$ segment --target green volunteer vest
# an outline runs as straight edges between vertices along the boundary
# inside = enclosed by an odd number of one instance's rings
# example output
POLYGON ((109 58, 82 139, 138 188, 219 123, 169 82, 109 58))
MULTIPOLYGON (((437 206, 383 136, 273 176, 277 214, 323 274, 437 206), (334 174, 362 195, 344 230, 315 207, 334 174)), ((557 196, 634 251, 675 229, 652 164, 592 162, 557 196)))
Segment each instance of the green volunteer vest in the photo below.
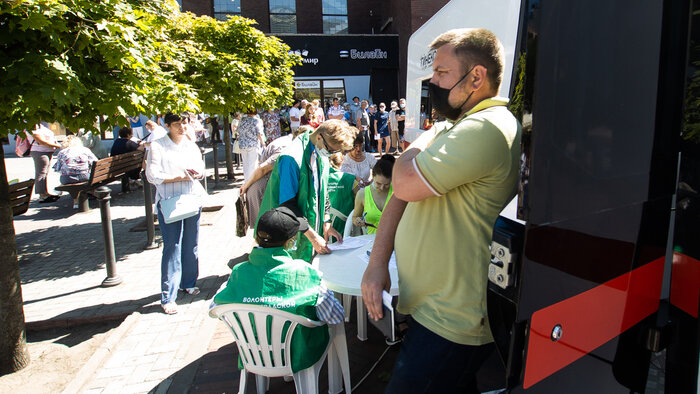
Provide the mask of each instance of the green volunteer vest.
POLYGON ((347 218, 348 214, 354 209, 354 196, 353 189, 355 182, 355 176, 337 170, 329 167, 328 190, 328 196, 331 206, 331 216, 333 220, 332 227, 342 235, 345 227, 346 221, 337 215, 338 212, 347 218))
MULTIPOLYGON (((273 248, 262 248, 258 247, 253 249, 247 262, 236 265, 233 269, 226 287, 213 298, 216 304, 237 303, 245 303, 263 305, 282 310, 314 320, 318 320, 315 307, 320 289, 321 279, 319 272, 304 261, 292 259, 289 253, 281 247, 273 248)), ((294 372, 308 368, 317 362, 323 354, 329 342, 330 336, 327 326, 310 328, 297 325, 292 337, 291 350, 291 365, 294 372)))
MULTIPOLYGON (((279 169, 280 157, 288 156, 294 159, 300 170, 299 189, 297 193, 297 204, 304 217, 308 220, 309 224, 319 235, 323 236, 323 218, 327 194, 328 172, 328 159, 316 154, 318 172, 321 180, 320 193, 316 193, 310 161, 313 146, 310 142, 310 130, 294 139, 291 145, 280 156, 276 162, 266 188, 260 208, 258 219, 264 213, 280 205, 279 198, 280 182, 279 169)), ((291 252, 292 257, 310 262, 313 254, 313 248, 311 242, 303 234, 299 232, 296 250, 291 252)))
MULTIPOLYGON (((364 204, 365 222, 371 224, 375 226, 374 228, 369 226, 366 228, 367 234, 372 234, 376 233, 382 213, 378 208, 372 197, 371 189, 371 185, 364 188, 365 197, 364 204)), ((390 189, 387 198, 387 202, 389 200, 393 192, 393 185, 390 185, 390 189)), ((386 201, 385 204, 386 207, 386 201)))

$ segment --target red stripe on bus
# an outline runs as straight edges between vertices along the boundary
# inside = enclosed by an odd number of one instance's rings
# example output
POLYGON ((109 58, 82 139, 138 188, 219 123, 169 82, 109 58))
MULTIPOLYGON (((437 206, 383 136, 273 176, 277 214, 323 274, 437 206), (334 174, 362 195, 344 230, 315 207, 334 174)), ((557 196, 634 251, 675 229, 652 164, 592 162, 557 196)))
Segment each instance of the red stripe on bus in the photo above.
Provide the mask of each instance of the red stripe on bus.
POLYGON ((658 309, 664 265, 664 258, 662 257, 636 269, 580 294, 537 311, 532 316, 529 335, 523 388, 528 388, 563 368, 619 335, 653 313, 658 309), (552 332, 557 325, 561 326, 561 338, 557 341, 552 340, 552 332))

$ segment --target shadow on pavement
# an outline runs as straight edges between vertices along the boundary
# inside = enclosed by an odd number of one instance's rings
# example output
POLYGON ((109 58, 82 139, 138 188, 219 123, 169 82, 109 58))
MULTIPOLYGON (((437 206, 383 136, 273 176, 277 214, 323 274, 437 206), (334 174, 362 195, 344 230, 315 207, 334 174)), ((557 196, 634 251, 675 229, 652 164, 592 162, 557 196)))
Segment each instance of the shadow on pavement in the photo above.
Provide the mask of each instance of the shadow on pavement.
POLYGON ((64 345, 68 347, 73 347, 87 340, 89 340, 96 335, 104 333, 119 326, 123 322, 122 318, 108 321, 86 324, 76 327, 56 327, 38 331, 32 330, 27 330, 27 342, 30 343, 46 341, 51 341, 52 343, 64 345))
MULTIPOLYGON (((73 208, 73 201, 69 194, 63 194, 59 200, 53 203, 42 204, 35 200, 31 201, 29 211, 21 215, 14 217, 14 221, 19 222, 37 220, 58 220, 67 218, 73 215, 84 214, 78 210, 73 208)), ((144 206, 144 197, 142 188, 133 188, 128 192, 121 192, 121 184, 118 182, 107 185, 111 190, 110 197, 110 205, 114 207, 129 207, 144 206)), ((89 200, 90 211, 95 210, 99 211, 99 201, 91 197, 89 200)))
MULTIPOLYGON (((238 355, 237 348, 229 331, 223 324, 219 323, 207 353, 164 380, 157 389, 167 388, 167 393, 237 393, 240 375, 237 362, 238 355)), ((399 349, 397 345, 388 349, 379 331, 371 331, 369 340, 362 342, 355 337, 356 327, 355 323, 346 323, 346 332, 350 362, 351 382, 355 387, 370 370, 372 366, 387 349, 385 354, 363 383, 358 387, 356 392, 374 394, 383 393, 391 373, 399 349)), ((296 393, 294 382, 284 382, 282 378, 270 378, 269 393, 296 393)), ((325 362, 319 374, 319 393, 328 392, 327 366, 325 362)), ((245 394, 257 393, 254 375, 249 375, 245 394)))
MULTIPOLYGON (((101 223, 94 223, 78 224, 70 226, 57 226, 40 229, 16 235, 17 245, 22 283, 26 284, 41 280, 63 278, 97 270, 104 270, 104 246, 101 223)), ((123 260, 130 255, 143 252, 146 241, 146 234, 142 232, 129 232, 130 229, 140 222, 141 218, 132 219, 113 219, 112 223, 114 238, 115 254, 117 262, 123 260)))

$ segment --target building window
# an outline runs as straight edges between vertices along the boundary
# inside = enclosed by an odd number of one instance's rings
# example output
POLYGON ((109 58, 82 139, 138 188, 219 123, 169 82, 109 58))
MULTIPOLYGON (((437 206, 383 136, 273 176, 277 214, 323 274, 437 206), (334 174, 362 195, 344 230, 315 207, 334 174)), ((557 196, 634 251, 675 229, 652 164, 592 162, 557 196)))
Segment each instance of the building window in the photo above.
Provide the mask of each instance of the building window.
POLYGON ((323 24, 323 34, 347 34, 348 32, 347 0, 322 0, 323 24))
POLYGON ((270 33, 297 33, 296 5, 296 0, 269 0, 270 22, 270 33))
POLYGON ((214 0, 214 15, 217 20, 221 20, 225 21, 231 16, 237 15, 240 16, 241 12, 240 0, 214 0))

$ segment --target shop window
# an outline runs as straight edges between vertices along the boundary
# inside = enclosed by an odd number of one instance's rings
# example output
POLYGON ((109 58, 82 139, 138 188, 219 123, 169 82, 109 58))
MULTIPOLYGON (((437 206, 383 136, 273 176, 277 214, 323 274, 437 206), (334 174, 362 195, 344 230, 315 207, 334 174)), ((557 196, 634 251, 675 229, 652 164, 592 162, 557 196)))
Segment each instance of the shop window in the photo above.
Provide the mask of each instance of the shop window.
POLYGON ((323 24, 323 34, 347 34, 348 32, 347 0, 322 0, 323 24))
POLYGON ((347 98, 344 80, 340 79, 335 80, 299 80, 295 81, 295 89, 294 98, 299 99, 305 99, 309 101, 316 99, 319 99, 324 109, 324 113, 332 104, 332 100, 337 97, 341 103, 347 102, 347 98))
POLYGON ((296 3, 295 0, 269 0, 270 22, 270 29, 271 33, 297 33, 296 3))
POLYGON ((240 0, 214 0, 214 15, 217 20, 227 20, 231 16, 235 15, 240 16, 241 14, 241 9, 240 0))

